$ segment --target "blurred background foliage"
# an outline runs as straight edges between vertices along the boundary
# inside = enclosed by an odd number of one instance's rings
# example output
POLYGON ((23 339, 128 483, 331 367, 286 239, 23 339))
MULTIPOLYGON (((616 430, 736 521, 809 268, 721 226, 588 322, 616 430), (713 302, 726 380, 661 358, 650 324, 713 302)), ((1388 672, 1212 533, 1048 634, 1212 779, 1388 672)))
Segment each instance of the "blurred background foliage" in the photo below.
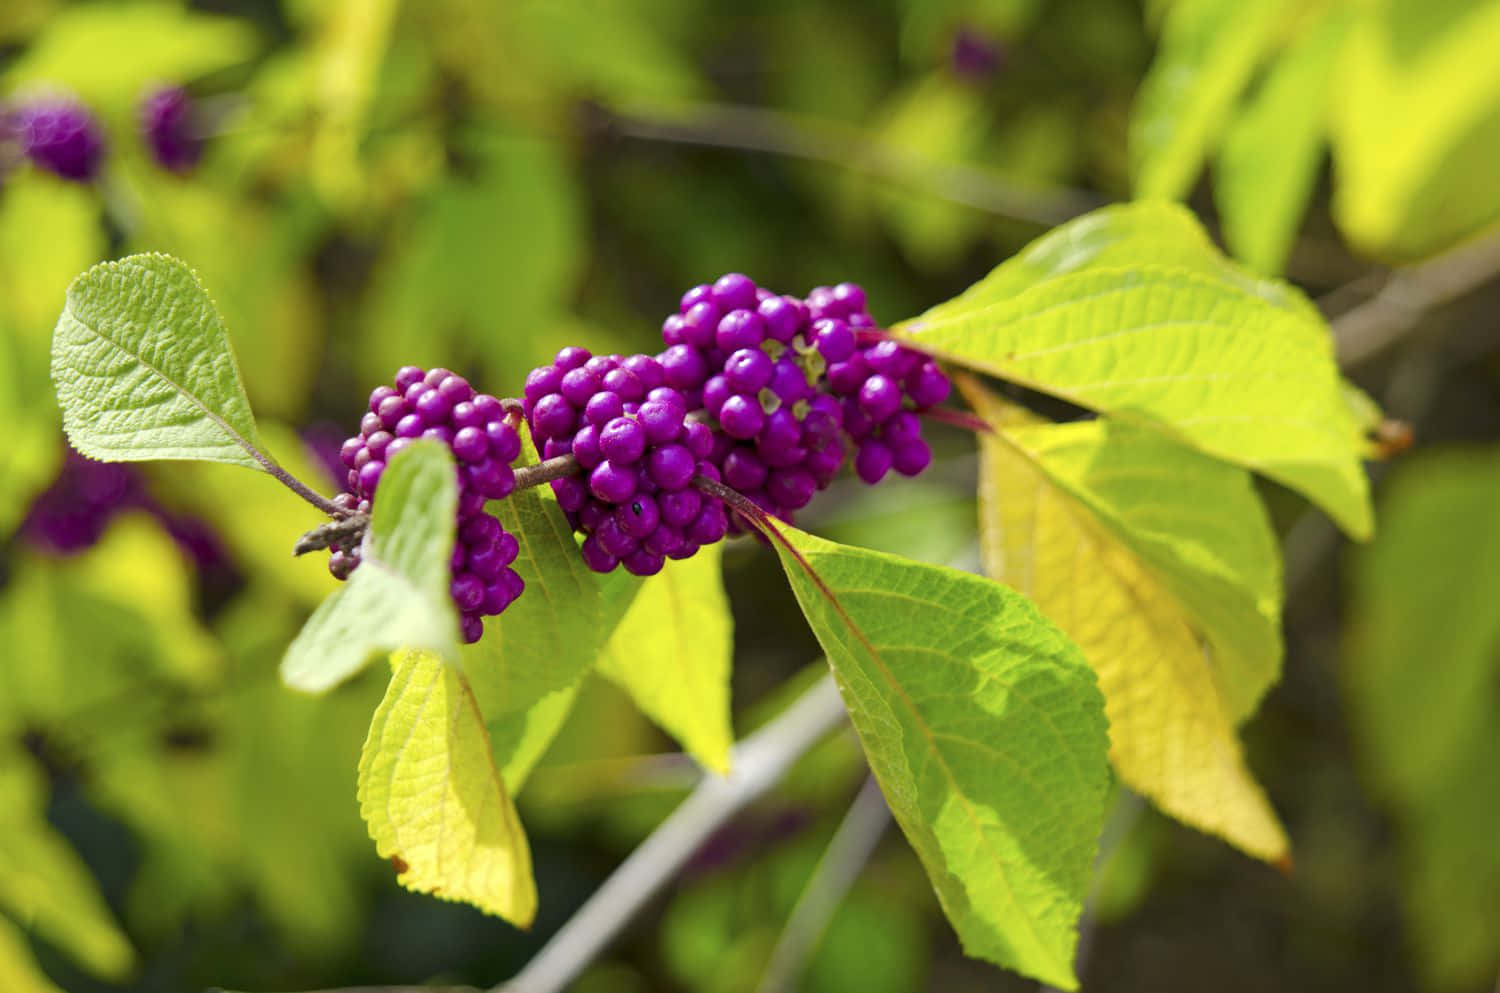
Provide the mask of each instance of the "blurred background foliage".
MULTIPOLYGON (((1492 228, 1500 206, 1500 2, 1473 0, 767 0, 731 6, 696 0, 149 0, 0 3, 0 99, 18 105, 39 91, 76 94, 104 122, 107 160, 93 183, 69 183, 23 162, 0 140, 0 644, 0 990, 288 990, 375 982, 494 982, 512 973, 692 784, 692 766, 607 683, 596 679, 520 799, 534 847, 543 911, 532 934, 398 888, 366 837, 354 801, 355 761, 381 685, 374 674, 320 699, 284 691, 274 673, 281 650, 333 580, 287 550, 317 516, 269 479, 215 466, 98 467, 65 452, 47 372, 47 345, 68 281, 96 260, 149 249, 174 253, 197 267, 226 317, 269 447, 301 477, 328 491, 327 452, 354 428, 366 392, 404 363, 447 365, 502 396, 561 344, 645 351, 684 288, 734 269, 790 293, 848 278, 867 286, 876 316, 892 323, 958 291, 1045 228, 1099 203, 1145 195, 1186 199, 1244 262, 1307 288, 1332 315, 1395 311, 1398 332, 1353 348, 1349 373, 1420 440, 1380 484, 1380 535, 1356 549, 1287 492, 1265 486, 1288 553, 1286 675, 1247 730, 1251 761, 1292 835, 1297 867, 1286 877, 1127 801, 1111 830, 1085 937, 1084 986, 1127 990, 1491 990, 1500 966, 1500 716, 1500 286, 1493 248, 1446 284, 1448 251, 1492 228), (135 130, 141 94, 159 83, 190 87, 207 137, 205 160, 185 177, 156 168, 135 130), (1412 283, 1390 268, 1436 258, 1412 283)), ((864 775, 856 745, 839 735, 808 756, 785 785, 721 835, 578 990, 752 991, 793 903, 864 775)), ((888 835, 818 945, 803 987, 810 991, 993 990, 1027 984, 962 956, 909 849, 888 835)), ((973 441, 948 432, 932 474, 869 491, 843 483, 805 521, 829 536, 938 562, 974 562, 973 441)), ((816 650, 770 556, 756 545, 729 547, 724 561, 737 622, 736 729, 745 734, 808 681, 816 650)))

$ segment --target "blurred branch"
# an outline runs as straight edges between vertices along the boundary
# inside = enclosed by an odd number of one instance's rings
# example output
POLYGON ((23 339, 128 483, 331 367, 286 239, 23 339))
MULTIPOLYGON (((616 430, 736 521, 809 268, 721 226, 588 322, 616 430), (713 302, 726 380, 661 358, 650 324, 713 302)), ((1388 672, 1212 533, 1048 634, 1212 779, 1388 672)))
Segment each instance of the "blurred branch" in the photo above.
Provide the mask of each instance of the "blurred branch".
POLYGON ((1421 264, 1396 271, 1371 298, 1332 320, 1339 363, 1346 367, 1364 362, 1386 349, 1415 327, 1426 314, 1463 296, 1495 278, 1500 272, 1500 228, 1421 264))
POLYGON ((1107 203, 1106 198, 1084 191, 1057 188, 1030 190, 1012 184, 992 172, 970 166, 930 162, 920 156, 869 138, 865 130, 827 120, 815 120, 764 108, 722 104, 702 104, 686 112, 649 116, 592 106, 599 131, 641 140, 761 152, 823 163, 926 192, 945 200, 993 214, 1050 227, 1107 203))
POLYGON ((775 719, 737 745, 732 756, 732 773, 726 777, 708 776, 611 875, 515 978, 494 988, 493 993, 557 993, 567 987, 700 848, 704 841, 739 811, 773 787, 796 761, 845 719, 845 710, 831 676, 825 676, 775 719))
POLYGON ((789 915, 772 953, 758 988, 758 993, 786 993, 795 989, 835 912, 874 851, 891 820, 890 811, 876 781, 872 775, 866 781, 835 833, 789 915))

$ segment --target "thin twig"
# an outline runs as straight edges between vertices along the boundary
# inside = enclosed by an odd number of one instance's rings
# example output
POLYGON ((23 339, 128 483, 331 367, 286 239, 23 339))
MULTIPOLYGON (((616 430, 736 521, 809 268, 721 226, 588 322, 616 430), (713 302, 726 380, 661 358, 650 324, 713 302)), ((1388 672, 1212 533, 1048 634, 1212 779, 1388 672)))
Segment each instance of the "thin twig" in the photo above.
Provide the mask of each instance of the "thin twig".
POLYGON ((796 988, 832 917, 872 854, 891 821, 890 812, 876 779, 872 776, 867 779, 824 852, 792 910, 772 952, 756 993, 788 993, 796 988))
POLYGON ((764 108, 723 104, 701 104, 673 117, 622 113, 598 107, 605 126, 612 133, 643 140, 762 152, 832 165, 927 192, 946 200, 996 215, 1050 227, 1105 204, 1105 199, 1092 193, 1058 188, 1029 190, 1011 184, 992 172, 965 165, 932 162, 892 144, 871 140, 865 130, 834 121, 813 119, 764 108))
POLYGON ((1500 274, 1500 228, 1421 264, 1397 271, 1373 297, 1332 321, 1339 362, 1346 367, 1361 363, 1377 355, 1415 327, 1426 314, 1480 287, 1500 274))
POLYGON ((728 777, 706 776, 696 789, 615 871, 515 978, 494 988, 490 993, 556 993, 566 988, 680 869, 714 831, 776 784, 798 759, 843 721, 846 713, 831 676, 825 676, 776 718, 733 749, 732 772, 728 777))

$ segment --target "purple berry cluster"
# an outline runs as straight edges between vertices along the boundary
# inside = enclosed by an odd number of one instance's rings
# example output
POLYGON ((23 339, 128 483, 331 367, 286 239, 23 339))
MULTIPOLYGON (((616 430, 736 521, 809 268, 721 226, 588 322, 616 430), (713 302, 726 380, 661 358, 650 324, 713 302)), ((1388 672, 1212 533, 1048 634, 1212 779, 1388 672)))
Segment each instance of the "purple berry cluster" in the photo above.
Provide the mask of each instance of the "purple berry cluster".
POLYGON ((814 289, 805 300, 776 294, 733 272, 685 293, 678 312, 664 321, 662 363, 669 384, 702 401, 703 410, 717 422, 712 460, 726 483, 775 516, 788 520, 831 482, 846 458, 846 441, 854 444, 856 473, 867 483, 876 483, 892 469, 914 476, 928 466, 932 455, 921 435, 919 413, 945 400, 951 386, 934 361, 882 335, 867 310, 864 290, 852 283, 814 289))
POLYGON ((142 134, 157 163, 169 171, 180 174, 188 173, 198 163, 204 148, 202 136, 198 129, 191 97, 180 87, 162 87, 147 94, 140 106, 140 123, 142 134))
POLYGON ((96 118, 85 105, 69 97, 45 97, 31 101, 14 111, 11 125, 24 153, 36 166, 67 180, 86 182, 95 177, 104 152, 103 133, 96 118))
POLYGON ((526 379, 523 404, 533 436, 545 459, 572 454, 583 473, 553 481, 554 493, 573 527, 585 536, 580 553, 590 568, 603 573, 621 566, 634 575, 649 576, 661 571, 667 558, 682 559, 723 537, 729 524, 722 502, 706 497, 691 485, 697 475, 718 479, 718 471, 709 460, 714 448, 714 432, 706 423, 688 416, 698 400, 674 386, 675 377, 664 362, 647 355, 594 356, 582 348, 561 349, 552 364, 534 369, 526 379))
MULTIPOLYGON (((98 175, 107 148, 101 123, 90 108, 72 96, 46 95, 29 99, 0 115, 0 145, 12 141, 35 166, 72 182, 90 182, 98 175)), ((157 164, 179 175, 190 171, 201 158, 203 143, 192 98, 181 87, 158 88, 146 94, 139 107, 141 135, 157 164)))
MULTIPOLYGON (((434 439, 450 447, 457 463, 458 479, 457 538, 453 553, 450 593, 460 613, 462 633, 467 644, 479 640, 483 632, 483 617, 499 614, 522 593, 524 582, 511 566, 520 549, 516 538, 504 530, 498 519, 484 511, 486 500, 508 497, 516 485, 512 464, 521 452, 521 435, 499 399, 476 392, 465 379, 441 367, 428 371, 410 366, 398 370, 394 386, 380 386, 373 391, 358 434, 344 442, 339 455, 347 471, 347 491, 333 500, 342 509, 369 513, 386 464, 400 451, 418 439, 434 439)), ((334 548, 328 566, 334 577, 345 579, 360 562, 356 548, 334 548)))

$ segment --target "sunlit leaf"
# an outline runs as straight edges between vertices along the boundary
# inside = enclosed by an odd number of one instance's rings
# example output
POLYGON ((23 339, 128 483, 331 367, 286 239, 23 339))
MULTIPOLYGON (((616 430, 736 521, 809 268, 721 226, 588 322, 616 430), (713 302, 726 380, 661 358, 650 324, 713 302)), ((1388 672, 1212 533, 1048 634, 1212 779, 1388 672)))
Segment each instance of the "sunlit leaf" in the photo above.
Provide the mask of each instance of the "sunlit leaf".
POLYGON ((623 688, 650 718, 681 741, 686 750, 708 768, 721 774, 729 772, 729 751, 734 739, 730 722, 729 680, 732 655, 732 620, 721 577, 721 545, 710 545, 686 560, 668 562, 661 573, 646 580, 621 620, 599 660, 599 672, 623 688))
POLYGON ((185 10, 177 4, 72 4, 59 11, 0 79, 4 87, 67 87, 93 105, 131 112, 145 87, 165 81, 187 80, 246 61, 254 51, 254 33, 243 21, 185 10))
POLYGON ((70 442, 83 454, 102 460, 201 459, 261 468, 252 453, 257 431, 223 323, 201 282, 184 262, 154 253, 96 265, 69 286, 65 306, 53 336, 52 373, 70 442))
POLYGON ((1491 180, 1500 150, 1500 61, 1492 56, 1500 47, 1500 5, 1492 3, 1432 3, 1427 0, 1391 0, 1385 3, 1355 5, 1356 16, 1340 66, 1338 101, 1333 104, 1332 135, 1337 181, 1333 205, 1335 219, 1349 238, 1366 251, 1404 258, 1419 257, 1443 248, 1500 216, 1500 189, 1491 180))
POLYGON ((288 648, 281 667, 282 680, 294 688, 314 692, 326 690, 357 672, 376 654, 407 648, 428 650, 447 660, 457 660, 458 623, 449 588, 458 490, 451 452, 438 442, 418 441, 391 460, 381 478, 371 520, 361 551, 361 562, 345 586, 327 599, 315 612, 288 648))
POLYGON ((358 203, 362 194, 364 177, 359 155, 367 116, 375 95, 378 73, 390 41, 391 29, 398 7, 397 0, 337 0, 326 17, 316 47, 313 100, 318 119, 312 150, 311 174, 321 193, 333 202, 346 206, 358 203))
POLYGON ((445 179, 411 216, 376 279, 360 354, 366 377, 375 382, 388 380, 397 361, 429 367, 475 356, 508 376, 549 360, 558 346, 545 331, 564 311, 583 248, 580 208, 563 151, 553 143, 530 136, 500 134, 473 137, 465 143, 474 168, 445 179))
POLYGON ((512 801, 497 770, 482 716, 463 676, 439 657, 419 652, 402 652, 393 657, 395 669, 387 694, 375 713, 359 768, 359 805, 380 854, 395 863, 398 881, 410 889, 471 904, 527 928, 535 916, 537 898, 528 845, 512 801))
POLYGON ((1355 537, 1368 537, 1372 527, 1366 478, 1360 463, 1365 441, 1345 398, 1325 322, 1287 285, 1248 276, 1215 253, 1186 211, 1160 202, 1101 210, 1056 229, 995 270, 966 293, 900 326, 924 347, 958 363, 1169 434, 1206 453, 1261 472, 1307 495, 1355 537))
POLYGON ((6 798, 0 806, 0 830, 6 841, 0 848, 0 910, 69 954, 92 973, 113 980, 123 980, 135 965, 135 952, 112 917, 86 866, 47 821, 45 787, 39 772, 24 754, 10 748, 0 753, 0 795, 6 798))
POLYGON ((1020 595, 982 577, 834 544, 783 526, 789 548, 777 544, 789 581, 829 660, 872 767, 897 820, 922 861, 966 952, 1060 987, 1074 990, 1073 948, 1109 783, 1104 703, 1087 664, 1074 646, 1020 595))
POLYGON ((1293 4, 1286 0, 1181 0, 1172 6, 1165 20, 1158 54, 1138 92, 1131 122, 1130 148, 1136 193, 1143 197, 1182 198, 1189 192, 1228 113, 1268 49, 1293 4))
POLYGON ((1500 450, 1493 447, 1434 452, 1413 458, 1392 476, 1381 505, 1382 537, 1355 558, 1345 677, 1360 756, 1376 792, 1395 816, 1403 879, 1403 906, 1430 988, 1454 991, 1486 987, 1500 965, 1500 918, 1495 917, 1495 894, 1500 891, 1500 851, 1494 843, 1500 768, 1493 759, 1500 742, 1500 527, 1495 498, 1500 491, 1500 450))
POLYGON ((1280 55, 1255 93, 1230 124, 1216 160, 1215 201, 1222 216, 1224 239, 1235 255, 1255 271, 1275 275, 1283 270, 1313 190, 1324 147, 1329 111, 1327 97, 1349 21, 1344 7, 1327 11, 1280 55))
MULTIPOLYGON (((518 538, 520 551, 514 567, 526 582, 525 592, 497 618, 487 620, 484 638, 464 650, 464 669, 481 707, 507 787, 516 793, 564 721, 580 682, 595 664, 640 585, 640 581, 619 571, 603 577, 584 566, 570 526, 545 486, 517 492, 491 507, 507 530, 518 538)), ((528 462, 535 456, 528 446, 528 462)))
POLYGON ((1102 419, 1051 426, 1005 406, 976 387, 965 392, 998 433, 981 436, 981 548, 987 573, 1024 593, 1073 639, 1098 674, 1110 724, 1111 759, 1122 780, 1173 816, 1267 860, 1285 858, 1289 843, 1262 790, 1246 766, 1235 729, 1280 671, 1279 573, 1274 535, 1247 472, 1180 447, 1159 434, 1102 419))
POLYGON ((50 980, 35 961, 24 935, 19 929, 4 917, 0 917, 0 987, 11 993, 65 993, 50 980))

